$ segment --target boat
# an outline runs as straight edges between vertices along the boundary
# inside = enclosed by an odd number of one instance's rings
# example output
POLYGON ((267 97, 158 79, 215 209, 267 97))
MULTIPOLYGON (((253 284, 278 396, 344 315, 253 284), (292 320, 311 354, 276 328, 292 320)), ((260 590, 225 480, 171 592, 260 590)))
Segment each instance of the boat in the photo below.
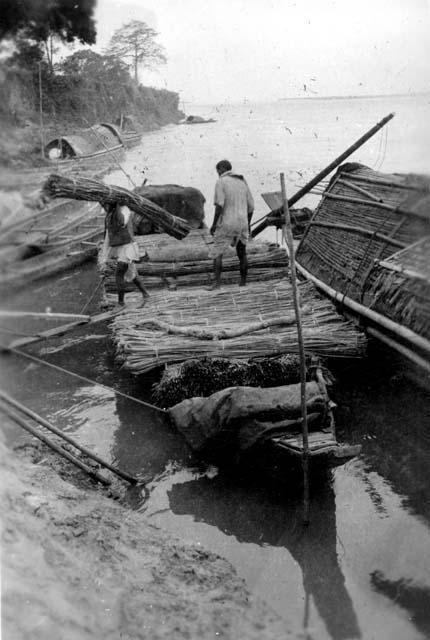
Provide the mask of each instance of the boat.
POLYGON ((91 161, 93 168, 96 164, 101 165, 111 162, 112 157, 118 160, 119 156, 124 147, 121 135, 115 125, 107 123, 101 123, 80 131, 78 134, 66 135, 53 138, 46 143, 45 148, 45 155, 57 169, 62 171, 73 167, 75 168, 80 165, 85 165, 86 161, 91 161))
MULTIPOLYGON (((207 461, 223 467, 238 466, 253 469, 259 468, 269 475, 286 478, 300 470, 304 452, 301 419, 300 358, 292 354, 276 359, 249 360, 211 359, 193 360, 166 368, 160 382, 154 386, 154 400, 166 407, 174 427, 180 431, 196 454, 207 461), (181 395, 185 399, 176 402, 181 395)), ((327 382, 331 377, 327 369, 323 369, 318 358, 308 358, 306 359, 307 373, 306 391, 308 422, 308 454, 312 472, 317 472, 344 464, 359 454, 362 446, 339 443, 336 438, 333 407, 327 392, 327 382)))
POLYGON ((127 148, 137 145, 141 141, 143 133, 142 127, 135 117, 132 115, 122 115, 115 123, 116 130, 121 139, 123 144, 127 148))
POLYGON ((47 205, 41 211, 25 210, 17 219, 1 227, 0 256, 0 290, 6 293, 45 277, 53 275, 78 265, 96 256, 98 245, 104 232, 104 216, 98 203, 84 203, 73 200, 62 199, 47 205))
POLYGON ((216 120, 212 118, 207 119, 201 116, 193 115, 188 115, 180 124, 192 125, 195 124, 213 123, 217 121, 216 120))
POLYGON ((99 176, 117 167, 126 146, 129 146, 126 135, 122 140, 122 136, 114 124, 102 123, 81 131, 77 134, 67 135, 56 137, 49 140, 44 147, 45 158, 40 160, 39 166, 23 168, 18 170, 5 168, 0 172, 0 189, 5 191, 18 190, 23 193, 28 194, 36 191, 52 172, 61 173, 65 175, 82 174, 91 177, 99 176))
POLYGON ((358 319, 369 335, 385 344, 425 372, 430 374, 430 178, 413 174, 385 174, 356 163, 347 163, 339 167, 326 189, 296 251, 296 265, 301 274, 332 299, 345 314, 358 319))

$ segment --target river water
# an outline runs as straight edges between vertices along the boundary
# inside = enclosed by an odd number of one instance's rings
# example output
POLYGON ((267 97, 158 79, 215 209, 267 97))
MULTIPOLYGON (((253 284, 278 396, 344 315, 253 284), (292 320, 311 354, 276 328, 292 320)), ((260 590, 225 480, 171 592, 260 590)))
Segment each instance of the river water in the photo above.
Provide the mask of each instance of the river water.
MULTIPOLYGON (((430 638, 430 395, 405 377, 399 364, 373 345, 368 361, 345 364, 336 371, 337 428, 340 438, 363 445, 361 455, 312 488, 311 523, 303 528, 301 496, 291 488, 269 485, 257 477, 252 481, 222 475, 217 469, 198 466, 182 440, 159 415, 109 390, 12 354, 2 357, 1 387, 105 457, 125 469, 150 480, 147 494, 131 489, 127 495, 131 507, 145 512, 150 521, 193 543, 209 548, 230 560, 252 593, 265 599, 285 621, 286 628, 319 640, 357 638, 386 640, 430 638)), ((285 171, 289 195, 388 112, 397 111, 387 131, 366 144, 352 159, 383 170, 429 173, 430 123, 430 97, 346 100, 282 101, 271 105, 195 106, 191 113, 217 118, 217 123, 191 126, 170 126, 145 135, 141 145, 129 152, 123 167, 136 184, 146 176, 150 182, 187 184, 199 187, 207 197, 207 217, 210 224, 215 162, 226 156, 246 176, 256 199, 256 216, 268 211, 259 193, 278 189, 279 171, 285 171)), ((136 380, 115 366, 108 327, 98 324, 33 347, 29 353, 141 399, 150 400, 150 379, 136 380)), ((88 265, 10 297, 5 303, 11 308, 79 312, 98 282, 94 266, 88 265)), ((43 328, 33 320, 17 325, 2 320, 1 343, 7 343, 13 332, 32 333, 43 328)), ((130 180, 118 170, 106 180, 127 186, 130 180)), ((5 436, 10 443, 27 438, 9 426, 5 436)), ((316 194, 309 196, 306 204, 315 204, 316 194)))

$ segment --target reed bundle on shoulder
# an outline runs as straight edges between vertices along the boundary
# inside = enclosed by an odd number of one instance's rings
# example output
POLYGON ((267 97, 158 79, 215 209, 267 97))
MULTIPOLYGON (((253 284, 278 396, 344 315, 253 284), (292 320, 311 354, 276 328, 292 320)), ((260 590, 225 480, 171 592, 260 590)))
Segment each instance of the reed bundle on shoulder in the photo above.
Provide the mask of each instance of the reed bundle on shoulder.
MULTIPOLYGON (((142 374, 162 364, 181 362, 191 358, 208 356, 246 359, 274 356, 297 351, 297 332, 293 317, 294 311, 290 285, 286 279, 267 284, 263 282, 253 283, 243 288, 228 286, 216 291, 198 289, 176 292, 161 291, 152 294, 149 303, 142 309, 130 309, 116 317, 112 325, 118 356, 128 370, 135 374, 142 374)), ((321 297, 311 283, 302 283, 300 287, 302 305, 305 350, 309 354, 356 357, 364 353, 366 342, 364 335, 350 323, 341 318, 331 302, 321 297)))
POLYGON ((79 177, 70 178, 52 173, 47 179, 42 190, 51 197, 69 198, 79 200, 95 201, 126 206, 139 215, 144 217, 154 224, 160 227, 168 234, 180 240, 189 233, 190 227, 186 221, 173 215, 147 199, 122 187, 105 184, 97 180, 79 177))

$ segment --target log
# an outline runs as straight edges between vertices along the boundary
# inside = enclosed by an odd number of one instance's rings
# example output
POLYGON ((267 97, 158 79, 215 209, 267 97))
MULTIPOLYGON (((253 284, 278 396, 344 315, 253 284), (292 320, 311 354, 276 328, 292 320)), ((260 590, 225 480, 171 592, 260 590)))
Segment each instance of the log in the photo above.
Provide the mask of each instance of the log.
POLYGON ((146 218, 153 224, 161 228, 170 235, 178 239, 183 239, 189 233, 190 228, 186 221, 171 214, 149 200, 122 187, 112 185, 108 185, 96 180, 79 177, 73 179, 52 173, 44 183, 43 192, 51 197, 64 197, 79 200, 95 201, 105 204, 118 204, 122 206, 126 206, 137 214, 146 218))

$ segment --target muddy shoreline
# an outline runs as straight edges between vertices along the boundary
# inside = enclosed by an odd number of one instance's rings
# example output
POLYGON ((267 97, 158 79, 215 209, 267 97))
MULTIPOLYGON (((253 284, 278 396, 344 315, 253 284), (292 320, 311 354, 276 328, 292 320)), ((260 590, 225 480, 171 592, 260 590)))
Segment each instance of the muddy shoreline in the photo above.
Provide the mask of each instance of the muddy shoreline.
POLYGON ((188 546, 148 522, 143 515, 132 511, 119 500, 114 501, 103 489, 89 486, 89 482, 49 452, 48 448, 31 443, 12 450, 2 445, 3 487, 3 632, 5 638, 59 638, 100 638, 147 639, 182 638, 276 638, 289 636, 285 623, 264 604, 253 598, 228 561, 198 546, 188 546))

